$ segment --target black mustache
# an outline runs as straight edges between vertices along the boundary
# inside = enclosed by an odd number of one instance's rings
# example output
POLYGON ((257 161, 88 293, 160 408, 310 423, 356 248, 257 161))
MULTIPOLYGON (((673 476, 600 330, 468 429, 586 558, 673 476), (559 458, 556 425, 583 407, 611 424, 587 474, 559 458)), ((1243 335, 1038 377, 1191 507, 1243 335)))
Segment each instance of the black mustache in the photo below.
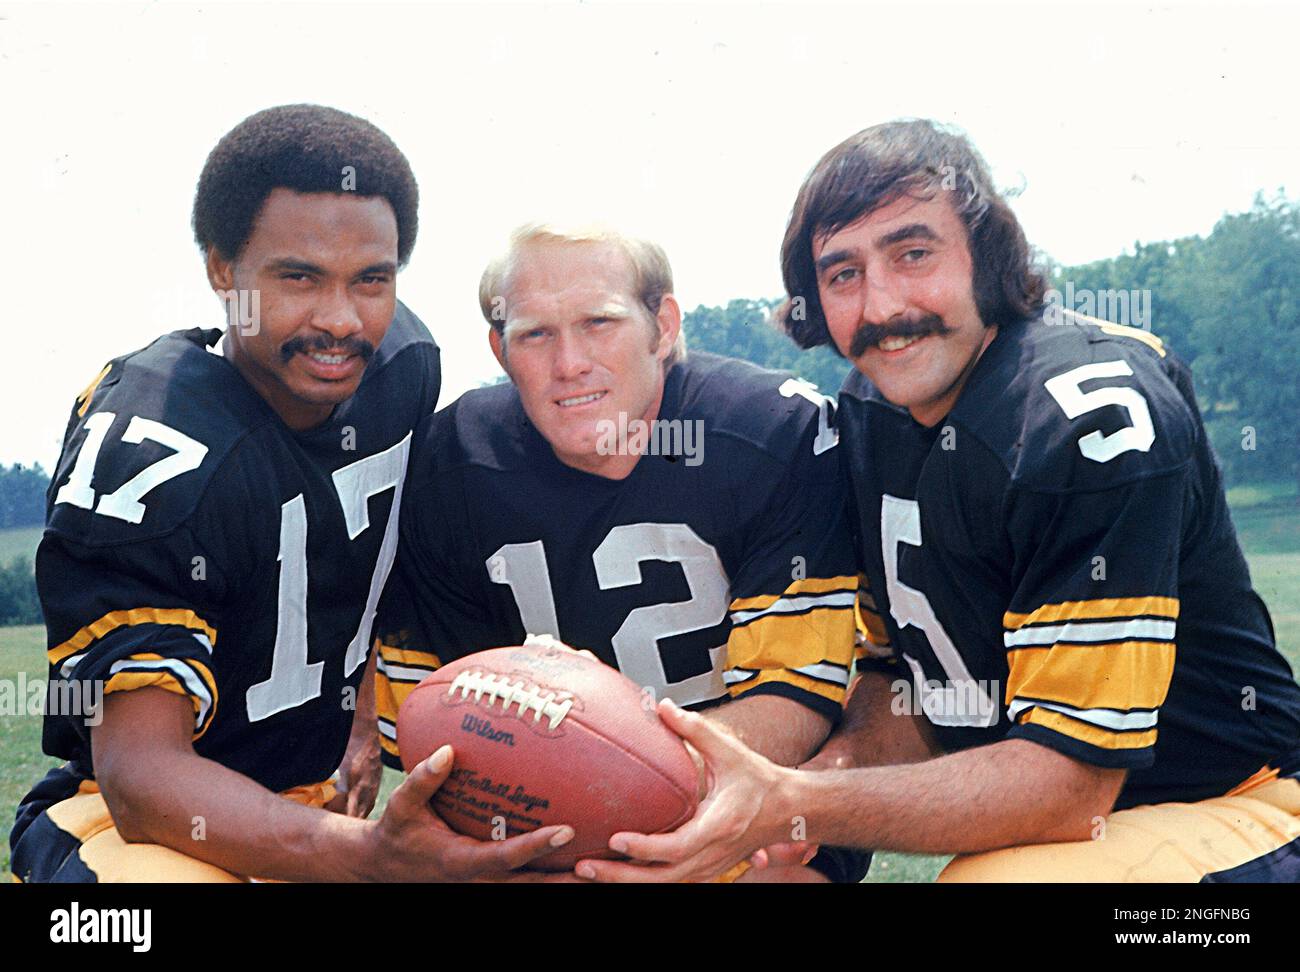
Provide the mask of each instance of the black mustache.
POLYGON ((865 323, 859 326, 853 336, 850 346, 850 357, 855 358, 859 357, 867 350, 878 346, 880 342, 891 337, 920 337, 934 334, 943 335, 951 331, 938 314, 931 314, 915 319, 896 319, 884 324, 865 323))
POLYGON ((318 352, 339 353, 360 356, 364 362, 368 362, 375 352, 374 346, 369 342, 359 337, 351 336, 340 341, 324 334, 315 338, 295 337, 286 342, 280 349, 283 364, 287 364, 296 354, 314 351, 318 352))

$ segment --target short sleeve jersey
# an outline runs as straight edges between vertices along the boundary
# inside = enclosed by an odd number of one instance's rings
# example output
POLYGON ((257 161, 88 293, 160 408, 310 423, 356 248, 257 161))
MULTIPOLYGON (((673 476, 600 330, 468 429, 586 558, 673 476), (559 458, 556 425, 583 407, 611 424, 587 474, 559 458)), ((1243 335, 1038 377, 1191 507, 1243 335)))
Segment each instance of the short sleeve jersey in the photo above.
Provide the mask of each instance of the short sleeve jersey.
POLYGON ((651 443, 629 476, 618 482, 564 465, 526 416, 512 384, 470 391, 417 429, 403 506, 400 551, 377 629, 381 644, 379 707, 385 760, 399 766, 394 720, 399 706, 413 686, 439 665, 483 649, 522 643, 528 634, 548 634, 597 655, 652 693, 695 708, 765 692, 791 698, 835 721, 841 709, 852 656, 855 571, 833 423, 833 402, 791 376, 700 352, 670 369, 651 443))
POLYGON ((195 329, 167 334, 143 349, 112 361, 75 405, 48 498, 47 527, 37 555, 37 585, 48 631, 50 695, 42 740, 45 752, 70 761, 74 777, 93 777, 87 704, 108 693, 154 686, 182 695, 192 704, 194 750, 277 791, 325 780, 336 769, 346 746, 377 603, 395 552, 397 516, 413 428, 435 406, 440 380, 438 349, 422 323, 402 305, 355 392, 324 424, 301 434, 291 431, 216 348, 222 332, 195 329))
POLYGON ((848 473, 865 577, 858 613, 865 636, 860 665, 896 672, 910 685, 903 700, 928 717, 946 751, 1012 738, 1026 738, 1090 764, 1130 770, 1117 806, 1218 796, 1296 747, 1300 736, 1300 691, 1276 646, 1266 608, 1255 592, 1226 505, 1219 469, 1206 438, 1186 367, 1149 333, 1070 317, 1062 326, 1033 320, 1001 330, 983 354, 950 414, 933 428, 922 427, 856 371, 847 379, 840 398, 841 453, 848 473))

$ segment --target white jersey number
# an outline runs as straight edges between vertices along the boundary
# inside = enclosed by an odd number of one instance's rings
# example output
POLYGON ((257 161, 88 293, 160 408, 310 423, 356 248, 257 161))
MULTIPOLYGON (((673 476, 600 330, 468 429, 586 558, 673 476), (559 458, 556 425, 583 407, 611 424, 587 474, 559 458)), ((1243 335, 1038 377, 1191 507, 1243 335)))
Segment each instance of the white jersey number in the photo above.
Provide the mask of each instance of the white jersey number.
MULTIPOLYGON (((270 677, 247 690, 246 702, 250 724, 312 700, 321 694, 324 662, 308 663, 307 614, 308 573, 306 563, 307 517, 302 493, 282 505, 280 536, 280 574, 277 629, 270 677)), ((356 632, 349 645, 344 660, 345 676, 353 673, 366 659, 368 637, 378 601, 395 557, 401 497, 411 438, 410 433, 394 446, 335 471, 332 477, 351 540, 369 528, 368 500, 386 489, 394 489, 393 502, 370 583, 366 606, 356 632)))
POLYGON ((780 394, 785 397, 799 396, 804 398, 819 408, 818 433, 813 442, 813 455, 820 455, 837 445, 839 441, 839 431, 831 425, 834 414, 835 402, 833 398, 820 393, 814 385, 802 379, 787 379, 779 388, 780 394))
MULTIPOLYGON (((653 691, 656 698, 669 697, 682 706, 717 698, 726 694, 719 663, 725 644, 710 650, 710 671, 676 682, 668 682, 657 644, 662 639, 718 625, 726 616, 729 602, 729 582, 716 550, 684 523, 641 523, 615 526, 592 554, 600 589, 604 590, 641 584, 641 564, 649 560, 681 564, 691 596, 688 601, 644 606, 630 612, 611 640, 619 669, 633 681, 653 691)), ((511 587, 525 630, 530 634, 548 634, 562 641, 543 543, 539 541, 504 545, 485 561, 491 581, 511 587)))
POLYGON ((133 415, 122 436, 122 442, 138 444, 146 440, 153 441, 173 450, 173 454, 153 462, 113 492, 101 496, 96 507, 92 483, 95 465, 117 413, 105 411, 93 414, 86 422, 86 436, 69 477, 56 494, 55 505, 65 503, 138 525, 146 514, 146 507, 141 501, 147 493, 171 479, 198 468, 209 450, 207 446, 164 424, 133 415))
POLYGON ((1048 380, 1044 384, 1047 390, 1056 400, 1069 420, 1107 405, 1119 405, 1127 411, 1131 425, 1107 435, 1095 430, 1079 439, 1078 446, 1084 457, 1099 463, 1104 463, 1127 451, 1148 452, 1154 442, 1155 434, 1150 412, 1146 400, 1135 388, 1105 387, 1084 393, 1080 387, 1083 382, 1095 379, 1132 376, 1132 368, 1123 359, 1085 365, 1048 380))
POLYGON ((899 543, 922 546, 919 503, 884 494, 881 511, 881 534, 890 611, 900 629, 912 625, 923 632, 945 674, 946 684, 927 681, 919 663, 904 652, 903 656, 911 669, 923 712, 933 724, 946 726, 991 726, 997 721, 998 707, 982 686, 973 679, 963 659, 938 618, 924 593, 902 582, 898 573, 898 553, 899 543))

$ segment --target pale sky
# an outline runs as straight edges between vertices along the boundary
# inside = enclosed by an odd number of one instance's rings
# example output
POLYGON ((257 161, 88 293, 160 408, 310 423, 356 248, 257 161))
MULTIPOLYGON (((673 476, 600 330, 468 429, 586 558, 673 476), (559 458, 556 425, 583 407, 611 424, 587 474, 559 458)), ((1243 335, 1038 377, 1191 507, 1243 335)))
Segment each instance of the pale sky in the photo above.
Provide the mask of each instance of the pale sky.
POLYGON ((107 361, 173 329, 223 322, 188 227, 193 191, 207 152, 240 119, 270 105, 309 100, 363 115, 388 132, 411 161, 422 191, 420 238, 397 288, 444 348, 444 403, 497 373, 474 297, 481 268, 515 224, 537 218, 600 219, 656 239, 667 248, 684 307, 781 293, 777 250, 801 178, 824 151, 862 127, 901 116, 925 116, 960 125, 983 151, 1000 185, 1024 188, 1014 205, 1031 241, 1067 265, 1115 255, 1134 243, 1209 232, 1221 214, 1247 209, 1256 190, 1297 189, 1300 160, 1295 42, 1300 26, 1296 7, 1192 4, 979 6, 757 4, 169 4, 0 4, 0 176, 5 190, 0 254, 8 346, 0 389, 0 461, 54 464, 72 398, 107 361))

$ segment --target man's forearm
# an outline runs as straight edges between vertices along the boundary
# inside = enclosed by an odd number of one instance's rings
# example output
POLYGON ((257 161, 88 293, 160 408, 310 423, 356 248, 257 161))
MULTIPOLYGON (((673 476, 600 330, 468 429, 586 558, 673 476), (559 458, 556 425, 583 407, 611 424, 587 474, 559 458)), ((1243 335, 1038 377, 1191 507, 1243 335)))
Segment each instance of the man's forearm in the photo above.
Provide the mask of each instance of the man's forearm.
POLYGON ((154 687, 107 696, 104 720, 92 735, 96 775, 118 831, 126 842, 161 844, 236 874, 283 880, 358 880, 369 856, 364 848, 373 824, 296 803, 276 794, 242 774, 200 756, 188 747, 193 718, 189 700, 154 687))
POLYGON ((774 695, 750 695, 705 711, 703 715, 727 728, 751 749, 780 766, 794 766, 808 758, 824 741, 830 728, 830 720, 794 700, 774 695))
POLYGON ((913 763, 941 755, 924 716, 911 714, 910 708, 902 714, 894 712, 895 680, 880 672, 867 671, 856 678, 850 690, 841 723, 809 763, 809 769, 849 768, 913 763))
POLYGON ((808 839, 824 844, 923 853, 970 853, 1023 844, 1087 839, 1112 807, 1124 777, 1123 771, 1093 768, 1026 740, 1006 740, 915 764, 783 775, 779 817, 800 816, 806 820, 808 839))

